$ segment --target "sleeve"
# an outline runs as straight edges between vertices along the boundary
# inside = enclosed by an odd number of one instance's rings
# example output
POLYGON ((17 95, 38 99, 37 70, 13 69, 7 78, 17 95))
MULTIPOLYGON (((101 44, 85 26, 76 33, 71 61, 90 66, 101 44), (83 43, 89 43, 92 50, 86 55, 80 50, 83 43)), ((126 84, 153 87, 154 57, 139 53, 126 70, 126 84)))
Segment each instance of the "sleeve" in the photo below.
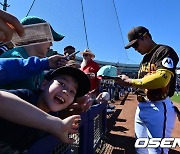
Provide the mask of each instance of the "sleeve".
POLYGON ((156 73, 149 75, 146 76, 141 79, 132 79, 132 86, 137 88, 150 89, 156 89, 166 87, 170 81, 170 80, 173 75, 174 74, 170 71, 165 69, 160 69, 156 71, 156 73))
POLYGON ((17 96, 31 104, 36 106, 37 105, 38 95, 35 94, 35 93, 28 89, 12 89, 10 90, 2 89, 0 90, 5 91, 13 94, 17 96))
POLYGON ((49 69, 49 65, 48 58, 44 58, 40 59, 36 57, 31 57, 27 59, 19 58, 0 58, 0 84, 5 84, 7 83, 25 79, 36 75, 40 73, 44 70, 48 70, 49 69))
POLYGON ((168 46, 161 46, 159 52, 157 54, 157 59, 156 64, 157 70, 160 69, 166 69, 170 71, 174 74, 175 72, 176 67, 179 60, 177 53, 172 48, 168 46))

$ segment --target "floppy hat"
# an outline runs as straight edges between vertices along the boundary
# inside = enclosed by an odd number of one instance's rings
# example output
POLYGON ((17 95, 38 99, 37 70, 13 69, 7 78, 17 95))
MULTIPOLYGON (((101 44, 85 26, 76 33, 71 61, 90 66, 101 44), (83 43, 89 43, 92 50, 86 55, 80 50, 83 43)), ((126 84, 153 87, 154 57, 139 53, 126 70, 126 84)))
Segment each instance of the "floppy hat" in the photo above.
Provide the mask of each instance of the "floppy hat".
POLYGON ((85 49, 84 51, 80 53, 83 57, 84 54, 88 54, 92 56, 92 58, 95 58, 95 56, 91 51, 90 49, 85 49))
POLYGON ((102 67, 101 67, 97 73, 97 76, 100 77, 108 79, 113 79, 117 77, 118 77, 117 71, 117 67, 110 65, 106 65, 102 67))
MULTIPOLYGON (((21 20, 21 24, 24 25, 26 25, 35 24, 48 22, 43 19, 35 16, 28 16, 26 17, 21 20)), ((65 36, 62 35, 54 31, 52 27, 51 28, 51 24, 50 26, 54 41, 61 41, 65 36)))
POLYGON ((128 38, 129 42, 125 47, 125 49, 130 49, 128 48, 132 47, 133 44, 146 33, 149 33, 149 30, 146 28, 142 26, 137 26, 139 27, 133 27, 128 33, 128 38))
POLYGON ((84 72, 79 69, 67 66, 62 67, 58 68, 53 71, 49 72, 45 77, 46 80, 50 80, 60 75, 64 74, 72 76, 77 82, 78 83, 78 87, 77 91, 76 96, 79 97, 83 96, 89 92, 91 84, 90 85, 90 81, 88 77, 84 72))

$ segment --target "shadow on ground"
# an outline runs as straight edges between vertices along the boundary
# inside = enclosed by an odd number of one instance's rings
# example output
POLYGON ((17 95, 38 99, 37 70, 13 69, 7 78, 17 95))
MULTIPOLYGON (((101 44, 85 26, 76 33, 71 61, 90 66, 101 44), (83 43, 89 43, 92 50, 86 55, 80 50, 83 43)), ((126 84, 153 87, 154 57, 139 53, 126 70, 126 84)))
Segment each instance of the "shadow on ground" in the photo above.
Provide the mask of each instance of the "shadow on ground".
MULTIPOLYGON (((123 109, 118 109, 111 115, 112 116, 108 118, 107 121, 107 132, 110 132, 114 127, 116 123, 116 121, 122 110, 123 109)), ((123 118, 123 120, 124 120, 124 119, 123 118)))
POLYGON ((172 149, 170 149, 169 152, 169 154, 180 154, 180 152, 172 149))
POLYGON ((135 143, 135 139, 132 137, 125 136, 113 134, 110 133, 110 131, 119 132, 124 132, 128 131, 128 129, 122 126, 115 126, 116 122, 126 122, 126 119, 120 119, 118 118, 122 110, 123 109, 117 109, 114 113, 107 121, 107 129, 106 138, 104 140, 106 144, 106 151, 107 153, 118 154, 135 154, 134 143, 135 143))
MULTIPOLYGON (((100 149, 101 149, 98 153, 98 154, 102 154, 106 153, 111 154, 136 154, 134 146, 135 142, 135 138, 133 137, 122 135, 119 133, 118 132, 126 133, 129 129, 125 127, 118 125, 117 127, 116 123, 119 122, 126 122, 127 120, 128 119, 118 118, 121 113, 122 109, 116 109, 116 110, 112 115, 108 117, 107 122, 107 131, 106 135, 103 139, 103 144, 100 149)), ((131 96, 129 99, 128 94, 121 100, 120 99, 120 103, 117 104, 119 105, 124 105, 126 100, 131 101, 131 96)), ((169 154, 180 154, 180 152, 175 149, 170 149, 169 154)))
POLYGON ((134 147, 135 139, 131 137, 118 135, 109 133, 107 135, 106 143, 107 143, 113 146, 113 147, 117 147, 120 149, 113 149, 112 153, 114 154, 118 153, 117 154, 121 151, 124 151, 125 154, 135 154, 135 149, 134 147))

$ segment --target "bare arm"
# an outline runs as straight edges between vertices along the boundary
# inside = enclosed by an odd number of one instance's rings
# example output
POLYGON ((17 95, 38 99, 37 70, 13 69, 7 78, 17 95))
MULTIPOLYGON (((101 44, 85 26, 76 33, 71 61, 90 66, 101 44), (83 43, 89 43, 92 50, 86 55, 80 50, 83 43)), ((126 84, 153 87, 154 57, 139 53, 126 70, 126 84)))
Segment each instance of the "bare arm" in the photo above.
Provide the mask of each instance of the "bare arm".
POLYGON ((50 115, 23 100, 18 97, 17 96, 7 92, 1 91, 0 92, 0 117, 13 122, 24 125, 40 129, 44 131, 46 131, 54 135, 66 143, 72 143, 73 141, 74 140, 68 138, 68 133, 77 133, 77 129, 78 127, 77 123, 80 118, 81 117, 77 115, 69 117, 63 120, 59 118, 50 115))

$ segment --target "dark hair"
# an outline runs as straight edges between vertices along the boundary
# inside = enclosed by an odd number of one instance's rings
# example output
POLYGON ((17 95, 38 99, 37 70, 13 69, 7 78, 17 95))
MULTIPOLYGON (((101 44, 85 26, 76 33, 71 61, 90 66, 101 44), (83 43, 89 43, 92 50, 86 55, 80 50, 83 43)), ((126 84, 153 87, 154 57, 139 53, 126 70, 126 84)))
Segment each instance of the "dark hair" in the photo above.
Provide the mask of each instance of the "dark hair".
POLYGON ((74 47, 70 45, 68 47, 67 45, 64 49, 64 51, 68 49, 74 49, 75 51, 75 47, 74 47))

